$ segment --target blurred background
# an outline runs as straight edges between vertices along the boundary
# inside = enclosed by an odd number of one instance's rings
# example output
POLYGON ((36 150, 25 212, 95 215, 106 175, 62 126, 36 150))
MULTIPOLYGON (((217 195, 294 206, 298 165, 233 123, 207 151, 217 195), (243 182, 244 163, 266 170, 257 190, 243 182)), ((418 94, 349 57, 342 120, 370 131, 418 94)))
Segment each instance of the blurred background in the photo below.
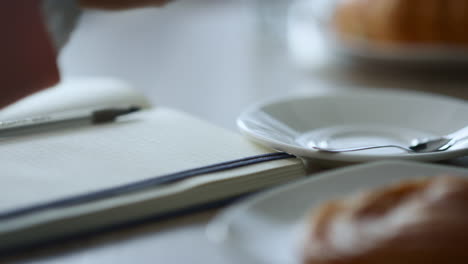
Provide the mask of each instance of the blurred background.
MULTIPOLYGON (((370 89, 391 88, 429 91, 468 99, 466 66, 454 71, 442 67, 422 74, 409 69, 389 65, 367 67, 361 63, 355 63, 327 40, 327 27, 316 13, 322 9, 316 6, 321 0, 296 1, 280 0, 195 0, 176 0, 162 8, 151 8, 117 12, 86 11, 72 37, 60 56, 61 73, 66 77, 95 76, 111 76, 126 80, 142 91, 157 105, 163 105, 183 110, 230 129, 235 129, 235 119, 244 108, 258 100, 299 90, 344 89, 351 87, 366 87, 370 89)), ((414 58, 408 56, 409 65, 414 58)))

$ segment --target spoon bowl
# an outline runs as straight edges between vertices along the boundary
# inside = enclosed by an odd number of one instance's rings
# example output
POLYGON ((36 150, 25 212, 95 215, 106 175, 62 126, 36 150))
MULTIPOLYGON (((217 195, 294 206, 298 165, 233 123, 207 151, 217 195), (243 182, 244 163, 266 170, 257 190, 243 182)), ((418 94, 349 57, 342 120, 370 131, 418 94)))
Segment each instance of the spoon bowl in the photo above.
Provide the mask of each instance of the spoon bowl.
POLYGON ((357 147, 347 148, 326 148, 315 146, 313 148, 320 151, 325 152, 332 153, 349 152, 383 148, 397 148, 405 151, 409 153, 428 153, 433 152, 444 151, 450 148, 457 143, 457 142, 468 138, 468 126, 465 127, 450 134, 445 136, 433 138, 413 139, 411 146, 404 146, 392 144, 388 145, 377 145, 357 147))

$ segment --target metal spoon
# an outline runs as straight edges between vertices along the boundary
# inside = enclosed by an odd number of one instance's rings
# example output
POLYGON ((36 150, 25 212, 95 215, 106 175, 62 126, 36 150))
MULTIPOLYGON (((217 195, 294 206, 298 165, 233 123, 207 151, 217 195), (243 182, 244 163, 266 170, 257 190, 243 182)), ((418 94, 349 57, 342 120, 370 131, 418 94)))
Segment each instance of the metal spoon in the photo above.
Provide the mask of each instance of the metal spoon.
POLYGON ((315 146, 313 148, 323 152, 333 153, 348 152, 365 150, 383 148, 396 148, 401 149, 410 153, 424 153, 433 152, 444 151, 450 148, 458 142, 464 139, 468 139, 468 125, 466 127, 444 136, 435 138, 431 138, 415 139, 410 146, 392 145, 378 145, 357 147, 332 149, 315 146))
POLYGON ((468 138, 468 126, 465 127, 447 135, 441 137, 435 138, 430 138, 418 139, 414 139, 410 147, 413 151, 418 152, 444 151, 452 147, 453 145, 462 140, 468 138))

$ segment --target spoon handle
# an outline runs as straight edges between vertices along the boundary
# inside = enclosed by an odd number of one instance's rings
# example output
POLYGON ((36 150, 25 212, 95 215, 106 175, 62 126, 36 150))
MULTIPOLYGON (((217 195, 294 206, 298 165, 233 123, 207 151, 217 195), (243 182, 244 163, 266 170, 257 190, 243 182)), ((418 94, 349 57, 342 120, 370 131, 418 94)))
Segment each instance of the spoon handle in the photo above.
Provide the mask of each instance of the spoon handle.
POLYGON ((324 148, 315 146, 311 147, 319 151, 331 153, 351 152, 358 151, 374 149, 385 148, 397 148, 403 150, 407 152, 414 152, 414 151, 405 147, 397 145, 378 145, 374 146, 364 146, 360 147, 342 148, 334 149, 328 148, 324 148))

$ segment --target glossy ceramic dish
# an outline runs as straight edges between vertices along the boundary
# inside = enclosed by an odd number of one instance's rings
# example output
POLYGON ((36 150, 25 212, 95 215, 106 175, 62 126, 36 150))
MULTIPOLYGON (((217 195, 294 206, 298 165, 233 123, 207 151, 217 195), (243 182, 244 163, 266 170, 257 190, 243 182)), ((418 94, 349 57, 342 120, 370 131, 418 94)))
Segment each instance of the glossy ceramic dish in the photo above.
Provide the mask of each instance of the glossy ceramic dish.
POLYGON ((363 190, 405 180, 447 174, 468 177, 468 169, 414 162, 402 161, 382 161, 352 166, 327 172, 275 189, 254 197, 227 209, 211 222, 207 229, 208 237, 221 248, 231 255, 235 263, 292 264, 300 264, 299 258, 302 238, 305 234, 304 220, 306 215, 313 207, 322 202, 330 199, 337 198, 363 190))
POLYGON ((431 161, 438 161, 468 155, 468 142, 463 141, 445 151, 429 153, 408 153, 402 150, 391 148, 342 153, 329 153, 318 151, 312 147, 316 146, 327 148, 346 148, 373 145, 396 144, 410 146, 412 139, 444 135, 466 126, 468 122, 468 103, 463 100, 431 94, 399 91, 378 91, 367 89, 349 89, 335 92, 309 93, 294 95, 284 98, 268 100, 257 104, 249 108, 238 117, 237 123, 242 133, 251 139, 269 147, 320 162, 334 163, 347 162, 361 162, 388 159, 431 161))

